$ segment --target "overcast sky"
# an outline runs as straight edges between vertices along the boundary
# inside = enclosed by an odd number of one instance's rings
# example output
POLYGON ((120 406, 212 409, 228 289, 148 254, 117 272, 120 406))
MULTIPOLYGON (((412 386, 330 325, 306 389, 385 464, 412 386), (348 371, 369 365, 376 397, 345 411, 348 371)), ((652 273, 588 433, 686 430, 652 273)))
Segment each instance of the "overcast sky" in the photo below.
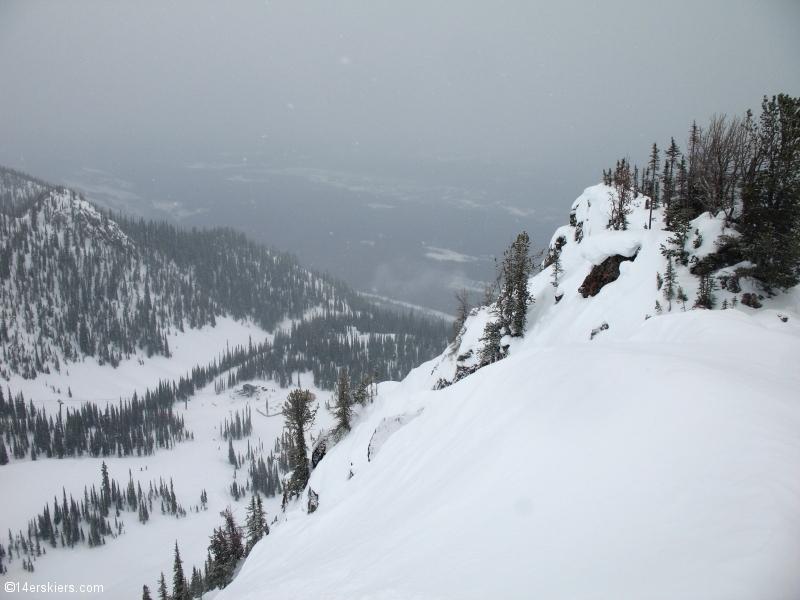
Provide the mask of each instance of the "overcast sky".
MULTIPOLYGON (((571 201, 618 158, 627 155, 641 164, 654 140, 665 146, 673 134, 682 146, 693 118, 702 125, 712 113, 758 109, 763 94, 800 93, 800 2, 424 2, 25 2, 0 2, 0 163, 60 183, 69 183, 116 207, 155 215, 160 210, 188 224, 225 221, 227 199, 248 195, 248 205, 257 206, 278 174, 297 176, 324 197, 325 189, 364 195, 364 203, 396 207, 413 197, 417 212, 434 203, 501 207, 530 230, 552 232, 548 219, 564 220, 571 201), (245 194, 221 183, 250 183, 245 194), (213 200, 201 191, 218 184, 213 200)), ((498 238, 491 247, 471 238, 445 250, 478 256, 506 245, 517 222, 497 226, 498 238)), ((316 266, 337 272, 321 248, 305 255, 316 266)), ((432 267, 449 262, 429 257, 432 267)))

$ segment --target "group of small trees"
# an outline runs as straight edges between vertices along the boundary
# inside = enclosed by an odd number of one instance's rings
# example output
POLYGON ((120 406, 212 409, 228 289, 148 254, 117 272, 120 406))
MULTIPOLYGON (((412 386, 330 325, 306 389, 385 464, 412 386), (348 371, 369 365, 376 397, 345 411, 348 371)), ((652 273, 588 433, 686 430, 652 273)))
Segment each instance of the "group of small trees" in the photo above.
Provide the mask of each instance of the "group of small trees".
MULTIPOLYGON (((749 110, 743 118, 714 115, 705 129, 694 123, 691 127, 685 156, 673 139, 664 154, 663 169, 658 148, 654 143, 647 166, 638 182, 635 169, 632 185, 630 168, 626 160, 620 161, 614 171, 604 172, 604 182, 614 187, 609 228, 625 229, 626 189, 640 189, 648 198, 652 228, 652 210, 663 205, 665 227, 675 233, 668 248, 661 249, 671 270, 681 263, 700 279, 696 307, 709 308, 714 306, 714 273, 723 267, 746 263, 751 264, 737 268, 736 277, 753 277, 766 293, 795 286, 800 282, 800 99, 782 94, 763 99, 761 116, 756 120, 749 110), (736 232, 719 240, 717 252, 688 264, 689 257, 685 247, 690 222, 705 211, 724 216, 726 224, 736 232)), ((670 302, 671 287, 665 286, 665 298, 670 302)))
POLYGON ((608 228, 616 230, 627 230, 629 223, 627 217, 632 211, 631 205, 636 194, 635 188, 638 176, 637 174, 631 172, 630 167, 629 159, 625 158, 618 161, 610 182, 615 191, 611 194, 611 209, 608 228))
MULTIPOLYGON (((283 507, 289 500, 300 496, 308 483, 310 472, 308 445, 305 434, 313 427, 317 410, 314 404, 314 395, 308 390, 298 389, 290 392, 282 409, 284 424, 290 438, 288 449, 289 468, 292 472, 288 482, 283 485, 283 507)), ((336 443, 350 431, 355 408, 356 404, 365 405, 373 401, 376 392, 375 387, 379 374, 376 366, 372 376, 364 375, 356 388, 353 390, 346 366, 339 369, 339 379, 334 392, 334 403, 328 406, 336 421, 336 426, 329 436, 332 443, 336 443)))
POLYGON ((346 367, 341 367, 339 371, 339 379, 334 392, 334 403, 330 408, 336 420, 336 426, 333 433, 336 442, 349 432, 354 414, 354 406, 359 405, 365 405, 373 401, 375 393, 374 383, 377 383, 378 373, 376 366, 372 376, 364 374, 354 390, 346 367))
MULTIPOLYGON (((44 408, 36 408, 30 399, 27 405, 21 391, 14 396, 8 387, 8 401, 0 387, 0 431, 4 436, 15 459, 22 459, 28 456, 35 461, 40 457, 56 458, 79 457, 85 453, 97 457, 143 455, 153 454, 157 448, 168 448, 181 441, 192 439, 192 434, 185 428, 183 418, 171 409, 177 394, 175 387, 163 381, 156 390, 148 390, 141 399, 135 392, 131 400, 120 400, 117 405, 107 405, 103 411, 95 403, 85 402, 78 408, 67 407, 63 416, 61 411, 54 417, 48 416, 44 408)), ((4 441, 0 439, 0 465, 7 464, 8 457, 4 441)))
MULTIPOLYGON (((528 289, 528 281, 533 272, 535 257, 530 256, 530 240, 527 232, 522 232, 504 253, 502 262, 497 266, 497 278, 494 286, 498 291, 496 300, 488 302, 493 318, 488 321, 480 340, 483 344, 478 353, 479 366, 484 366, 502 359, 507 351, 502 343, 503 336, 518 337, 523 336, 527 318, 527 310, 534 300, 528 289)), ((487 301, 493 296, 492 292, 487 292, 487 301)))
MULTIPOLYGON (((247 510, 244 530, 236 522, 230 507, 220 513, 224 521, 222 525, 214 530, 211 536, 206 562, 203 570, 193 567, 191 577, 186 577, 177 541, 175 541, 172 594, 169 593, 164 572, 161 573, 158 584, 158 600, 189 600, 202 597, 205 592, 228 586, 239 561, 248 555, 257 542, 270 532, 260 495, 256 493, 252 497, 247 510)), ((152 600, 149 587, 143 585, 142 600, 152 600)))

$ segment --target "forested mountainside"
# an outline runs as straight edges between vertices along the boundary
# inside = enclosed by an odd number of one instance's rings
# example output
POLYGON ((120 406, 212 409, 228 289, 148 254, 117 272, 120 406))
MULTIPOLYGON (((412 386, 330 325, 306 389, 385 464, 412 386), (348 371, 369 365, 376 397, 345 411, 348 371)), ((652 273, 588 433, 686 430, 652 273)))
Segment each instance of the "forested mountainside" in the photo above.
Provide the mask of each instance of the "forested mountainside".
POLYGON ((93 355, 100 364, 117 365, 138 352, 169 356, 169 332, 212 325, 219 315, 251 320, 268 332, 283 324, 266 369, 280 382, 289 382, 292 367, 301 364, 314 372, 316 382, 323 387, 333 386, 339 366, 347 366, 355 378, 371 372, 377 364, 383 378, 400 378, 416 364, 437 354, 447 342, 446 326, 442 321, 413 314, 402 315, 370 304, 342 283, 303 268, 293 256, 260 245, 229 229, 184 231, 171 225, 110 216, 70 190, 52 187, 5 168, 0 179, 3 202, 0 218, 0 342, 3 346, 2 377, 17 373, 27 378, 62 368, 63 363, 93 355), (331 353, 331 346, 348 348, 347 354, 331 353))

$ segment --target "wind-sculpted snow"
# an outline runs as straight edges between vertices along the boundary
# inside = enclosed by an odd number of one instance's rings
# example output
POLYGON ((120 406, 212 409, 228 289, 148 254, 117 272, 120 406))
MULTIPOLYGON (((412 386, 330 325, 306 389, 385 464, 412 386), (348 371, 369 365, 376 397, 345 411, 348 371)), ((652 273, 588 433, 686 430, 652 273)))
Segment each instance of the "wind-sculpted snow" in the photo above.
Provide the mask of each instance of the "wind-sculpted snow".
MULTIPOLYGON (((559 255, 564 271, 555 289, 551 265, 528 282, 533 297, 524 338, 507 339, 509 355, 435 392, 437 381, 454 377, 459 362, 469 367, 491 311, 484 307, 472 313, 453 348, 414 370, 402 382, 381 384, 375 403, 362 411, 349 434, 330 450, 312 473, 308 487, 320 496, 317 510, 308 516, 306 496, 291 504, 268 538, 257 544, 235 581, 217 599, 294 598, 796 598, 800 592, 800 433, 800 299, 797 289, 763 300, 760 310, 739 305, 729 310, 692 310, 698 279, 681 264, 676 280, 689 298, 669 303, 656 283, 656 273, 664 274, 666 260, 660 250, 671 234, 656 228, 644 230, 647 214, 640 196, 627 231, 607 231, 603 206, 609 187, 589 188, 576 203, 574 224, 558 230, 553 239, 566 238, 559 255), (593 266, 616 254, 637 258, 620 264, 620 276, 586 299, 577 290, 593 266), (424 412, 383 441, 379 454, 368 461, 369 441, 388 418, 424 412)), ((709 250, 725 224, 705 214, 693 222, 683 250, 693 256, 709 250)), ((717 307, 745 291, 759 293, 744 279, 739 292, 717 290, 717 307)))

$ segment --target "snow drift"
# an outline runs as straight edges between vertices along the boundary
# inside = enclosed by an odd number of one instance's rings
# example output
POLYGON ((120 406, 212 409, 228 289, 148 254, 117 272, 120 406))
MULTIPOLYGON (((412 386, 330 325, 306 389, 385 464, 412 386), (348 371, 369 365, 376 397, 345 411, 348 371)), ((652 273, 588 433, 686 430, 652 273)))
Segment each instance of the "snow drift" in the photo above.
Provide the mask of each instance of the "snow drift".
MULTIPOLYGON (((628 231, 607 231, 609 187, 588 188, 573 206, 571 225, 556 230, 551 247, 559 246, 563 273, 555 288, 551 265, 528 282, 536 303, 529 309, 526 336, 509 340, 509 356, 454 382, 458 361, 469 366, 490 313, 474 309, 457 341, 438 358, 415 369, 402 383, 382 383, 377 400, 363 411, 350 434, 328 452, 312 474, 308 487, 320 496, 318 510, 308 516, 306 496, 290 506, 270 535, 255 547, 236 580, 216 598, 612 598, 796 598, 800 593, 800 454, 800 315, 797 289, 762 301, 760 309, 691 310, 698 279, 679 266, 676 280, 688 297, 683 303, 666 301, 655 280, 667 264, 659 249, 671 235, 656 226, 648 230, 645 199, 638 196, 628 231), (586 299, 578 291, 591 269, 613 255, 634 259, 619 263, 619 277, 586 299), (419 415, 399 426, 387 426, 399 415, 419 415), (369 447, 377 431, 381 452, 370 456, 369 447), (438 381, 452 384, 434 392, 438 381)), ((725 223, 706 214, 694 220, 684 250, 698 257, 712 251, 725 223)), ((718 290, 716 306, 729 306, 737 294, 759 292, 743 280, 739 291, 718 290)))

